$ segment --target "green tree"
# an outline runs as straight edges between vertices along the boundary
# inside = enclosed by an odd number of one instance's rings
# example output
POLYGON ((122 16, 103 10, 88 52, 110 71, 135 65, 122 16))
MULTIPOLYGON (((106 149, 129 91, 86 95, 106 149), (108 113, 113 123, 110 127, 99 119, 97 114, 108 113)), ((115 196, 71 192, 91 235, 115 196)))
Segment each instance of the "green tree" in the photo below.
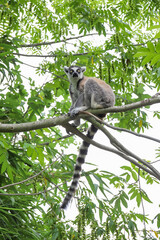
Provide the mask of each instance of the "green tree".
MULTIPOLYGON (((150 138, 143 134, 145 128, 150 128, 152 123, 148 122, 146 108, 153 104, 159 103, 160 75, 160 16, 160 0, 149 1, 119 0, 115 1, 105 0, 51 0, 0 0, 0 79, 1 83, 0 94, 0 233, 0 239, 104 239, 139 239, 158 239, 160 224, 160 215, 159 211, 153 220, 145 214, 144 201, 149 202, 152 208, 155 204, 150 200, 150 195, 141 188, 141 181, 153 185, 159 183, 160 173, 151 163, 135 155, 113 137, 107 129, 111 127, 118 131, 127 131, 138 136, 150 138), (93 145, 118 155, 130 162, 127 166, 122 166, 123 173, 118 175, 105 171, 99 171, 93 164, 93 169, 82 174, 88 185, 81 183, 77 195, 78 214, 74 221, 68 221, 59 207, 66 192, 72 176, 76 156, 71 149, 69 155, 65 154, 70 145, 76 145, 75 139, 76 135, 83 139, 88 121, 95 124, 109 139, 113 147, 109 149, 106 145, 102 145, 92 141, 93 145), (86 75, 99 77, 111 85, 116 95, 116 108, 90 111, 93 116, 79 115, 86 121, 78 130, 68 123, 72 119, 66 114, 70 106, 69 84, 63 71, 63 66, 74 63, 87 66, 86 75), (107 119, 103 125, 99 123, 93 114, 108 112, 107 119), (129 207, 133 199, 135 206, 143 209, 142 215, 129 207), (157 95, 151 97, 148 93, 148 89, 157 91, 157 95), (152 222, 156 222, 158 228, 154 231, 150 231, 151 227, 152 222), (31 71, 36 73, 36 77, 32 77, 31 71), (64 130, 65 129, 73 134, 68 135, 64 130), (24 66, 27 70, 27 74, 23 72, 24 66), (139 221, 143 223, 139 229, 139 221), (90 226, 87 231, 85 226, 90 226)), ((160 119, 160 111, 153 111, 153 117, 160 119)), ((160 147, 157 151, 157 158, 160 158, 160 147)), ((149 138, 153 141, 160 142, 158 139, 149 138)))

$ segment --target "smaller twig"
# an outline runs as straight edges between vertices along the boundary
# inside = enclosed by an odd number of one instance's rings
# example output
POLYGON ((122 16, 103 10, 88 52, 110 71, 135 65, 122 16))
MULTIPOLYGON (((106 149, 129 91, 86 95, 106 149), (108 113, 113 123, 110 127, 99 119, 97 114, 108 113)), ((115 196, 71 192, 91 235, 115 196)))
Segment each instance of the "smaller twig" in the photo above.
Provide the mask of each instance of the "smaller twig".
POLYGON ((145 232, 144 233, 146 238, 146 228, 145 215, 146 217, 145 211, 143 199, 142 195, 142 191, 140 179, 140 168, 138 171, 138 181, 140 193, 141 201, 142 205, 143 217, 143 223, 145 232))
POLYGON ((155 160, 157 161, 150 162, 150 164, 154 164, 158 162, 160 162, 160 160, 155 160))
POLYGON ((45 171, 52 165, 57 161, 58 161, 59 158, 57 159, 50 164, 45 168, 38 173, 26 179, 19 182, 10 184, 0 187, 0 189, 4 189, 9 187, 17 185, 22 184, 36 177, 41 174, 45 171))
MULTIPOLYGON (((64 136, 63 136, 56 139, 54 139, 53 138, 52 143, 56 141, 62 140, 67 138, 71 138, 70 137, 75 135, 73 134, 69 134, 64 136)), ((49 142, 45 142, 43 143, 37 144, 43 146, 48 145, 51 143, 49 142)))
POLYGON ((44 42, 39 43, 27 44, 23 44, 17 47, 22 47, 20 48, 25 47, 34 47, 46 45, 50 45, 64 42, 71 40, 73 40, 85 37, 96 35, 98 35, 98 33, 93 33, 85 35, 81 36, 78 36, 67 38, 62 39, 58 41, 44 42))
POLYGON ((54 187, 40 192, 34 193, 0 193, 0 195, 9 196, 33 196, 43 194, 52 190, 56 188, 60 189, 58 190, 65 192, 66 193, 68 193, 58 187, 62 185, 65 183, 62 183, 58 185, 54 184, 56 186, 54 187))
MULTIPOLYGON (((73 133, 71 134, 72 133, 65 135, 56 139, 54 139, 53 138, 52 143, 56 141, 63 140, 67 138, 69 138, 75 135, 73 133)), ((51 143, 49 142, 45 142, 43 143, 37 144, 43 146, 45 145, 49 145, 51 143)), ((82 132, 86 131, 86 129, 85 129, 80 132, 82 132)), ((80 130, 81 130, 81 129, 80 128, 80 130)))
POLYGON ((136 133, 130 130, 126 129, 113 126, 107 123, 93 114, 89 112, 85 111, 81 111, 80 113, 86 114, 93 117, 99 122, 114 130, 116 130, 126 132, 132 134, 136 136, 145 138, 156 142, 160 143, 160 139, 155 138, 147 135, 143 134, 136 133))
POLYGON ((43 194, 54 189, 55 188, 52 188, 50 189, 36 193, 0 193, 1 196, 34 196, 38 195, 43 194))
MULTIPOLYGON (((64 183, 57 185, 56 184, 52 182, 52 183, 55 187, 56 188, 60 190, 60 191, 65 193, 66 195, 67 193, 68 192, 58 187, 65 184, 69 181, 71 181, 69 180, 67 181, 64 182, 64 183)), ((75 198, 76 198, 76 197, 75 196, 75 198)))
MULTIPOLYGON (((62 76, 57 75, 50 71, 42 68, 40 67, 35 66, 25 63, 21 61, 21 64, 25 65, 29 67, 30 67, 41 70, 45 72, 47 72, 53 75, 57 78, 60 78, 66 81, 69 81, 67 79, 62 76)), ((53 79, 52 80, 53 82, 53 79)))

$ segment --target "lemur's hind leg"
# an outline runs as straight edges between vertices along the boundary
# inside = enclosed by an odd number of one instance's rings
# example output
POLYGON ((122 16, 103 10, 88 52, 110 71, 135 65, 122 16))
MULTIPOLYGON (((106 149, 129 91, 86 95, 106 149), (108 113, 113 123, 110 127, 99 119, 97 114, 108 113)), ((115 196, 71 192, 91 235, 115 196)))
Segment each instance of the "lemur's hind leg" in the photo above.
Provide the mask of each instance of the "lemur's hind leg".
POLYGON ((85 105, 89 107, 90 108, 96 109, 101 108, 105 108, 110 107, 114 105, 114 95, 110 93, 110 92, 103 88, 103 86, 102 86, 92 79, 88 79, 85 85, 84 90, 84 99, 85 105))

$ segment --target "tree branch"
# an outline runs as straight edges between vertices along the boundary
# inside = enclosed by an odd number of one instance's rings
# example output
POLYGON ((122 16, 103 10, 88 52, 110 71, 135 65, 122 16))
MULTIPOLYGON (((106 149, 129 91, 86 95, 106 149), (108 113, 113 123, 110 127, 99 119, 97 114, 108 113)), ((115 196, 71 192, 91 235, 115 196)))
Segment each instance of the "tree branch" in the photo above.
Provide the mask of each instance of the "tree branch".
MULTIPOLYGON (((44 55, 39 54, 39 55, 30 54, 26 54, 18 53, 15 52, 11 54, 14 54, 12 55, 27 57, 39 57, 44 58, 53 57, 57 57, 60 55, 58 54, 51 54, 53 53, 44 55)), ((89 52, 85 52, 83 53, 77 53, 71 55, 73 56, 81 56, 89 54, 89 52)), ((67 53, 63 55, 63 57, 67 57, 71 54, 68 53, 67 55, 67 53)))
POLYGON ((89 34, 81 36, 72 37, 64 39, 62 39, 58 41, 43 42, 39 43, 27 44, 22 44, 18 46, 18 48, 29 47, 34 47, 46 45, 50 45, 58 43, 67 42, 65 41, 73 40, 86 37, 96 35, 98 35, 98 33, 92 33, 90 34, 89 34))
MULTIPOLYGON (((53 127, 57 125, 61 125, 61 126, 70 121, 75 119, 77 117, 71 117, 66 114, 61 116, 48 119, 38 120, 40 121, 31 122, 16 124, 0 124, 0 132, 21 132, 34 130, 44 128, 53 127)), ((160 103, 160 97, 154 96, 154 97, 146 99, 141 101, 126 105, 122 106, 117 106, 104 109, 96 109, 88 110, 88 112, 92 112, 91 113, 96 115, 100 114, 118 112, 124 112, 135 109, 140 108, 145 106, 149 106, 158 103, 160 103)), ((79 114, 78 117, 83 118, 87 117, 86 116, 86 114, 79 114)))

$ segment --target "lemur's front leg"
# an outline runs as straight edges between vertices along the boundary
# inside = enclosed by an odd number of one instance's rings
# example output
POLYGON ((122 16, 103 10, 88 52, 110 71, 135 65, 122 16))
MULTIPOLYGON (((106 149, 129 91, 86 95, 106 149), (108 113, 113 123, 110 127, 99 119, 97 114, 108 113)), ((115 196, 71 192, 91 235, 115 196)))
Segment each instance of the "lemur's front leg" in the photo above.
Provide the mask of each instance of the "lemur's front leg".
MULTIPOLYGON (((74 104, 75 105, 72 105, 69 111, 69 115, 72 117, 73 117, 79 113, 81 111, 83 111, 87 109, 88 107, 84 105, 84 94, 82 94, 84 93, 80 94, 78 98, 74 104)), ((80 124, 80 119, 75 119, 74 122, 74 126, 79 126, 80 124)))
POLYGON ((72 115, 72 117, 79 113, 79 111, 81 111, 87 108, 84 104, 84 95, 85 94, 81 93, 72 107, 70 108, 69 113, 71 117, 72 115))

